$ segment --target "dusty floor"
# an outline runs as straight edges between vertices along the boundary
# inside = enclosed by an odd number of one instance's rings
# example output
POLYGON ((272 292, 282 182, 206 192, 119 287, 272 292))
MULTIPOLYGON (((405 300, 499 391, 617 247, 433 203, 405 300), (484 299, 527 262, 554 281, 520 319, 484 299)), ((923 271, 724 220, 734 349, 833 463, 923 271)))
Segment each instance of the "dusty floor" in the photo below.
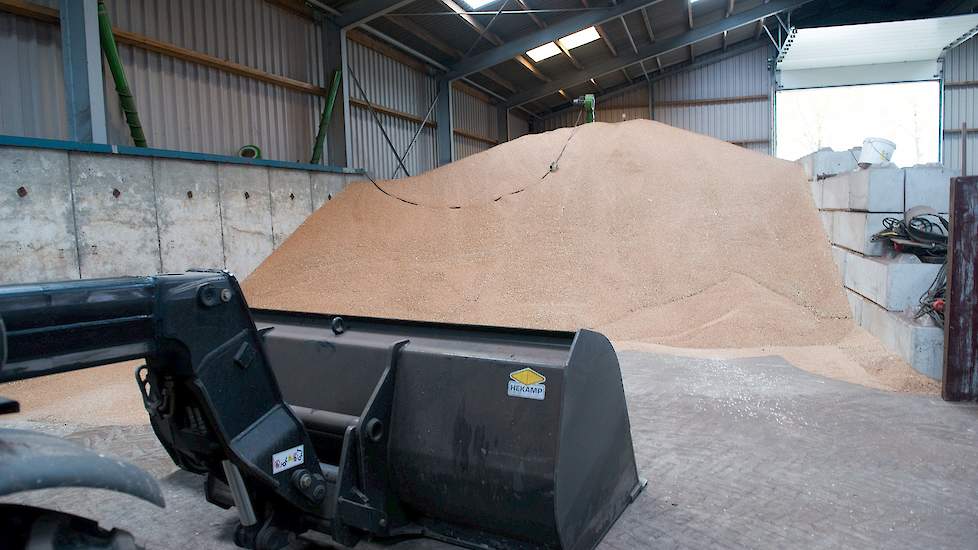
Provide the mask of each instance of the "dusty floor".
MULTIPOLYGON (((971 549, 978 538, 978 475, 978 406, 947 404, 935 396, 881 391, 814 375, 791 366, 779 357, 706 358, 624 350, 620 356, 640 473, 651 481, 646 491, 624 514, 601 545, 601 549, 670 548, 930 548, 971 549)), ((163 512, 151 505, 111 493, 85 490, 41 491, 6 499, 71 510, 132 531, 149 548, 228 549, 236 515, 203 502, 200 478, 175 469, 146 425, 106 425, 99 415, 107 404, 90 401, 98 408, 67 410, 51 400, 32 398, 39 407, 19 416, 0 419, 0 424, 34 428, 66 436, 98 450, 134 461, 160 478, 168 504, 163 512)), ((119 384, 130 378, 128 364, 104 370, 102 384, 72 387, 77 399, 100 394, 101 386, 119 384)), ((406 548, 444 548, 430 541, 407 541, 396 546, 406 548)), ((117 400, 108 409, 126 404, 117 400)), ((52 397, 64 389, 52 388, 52 397)))

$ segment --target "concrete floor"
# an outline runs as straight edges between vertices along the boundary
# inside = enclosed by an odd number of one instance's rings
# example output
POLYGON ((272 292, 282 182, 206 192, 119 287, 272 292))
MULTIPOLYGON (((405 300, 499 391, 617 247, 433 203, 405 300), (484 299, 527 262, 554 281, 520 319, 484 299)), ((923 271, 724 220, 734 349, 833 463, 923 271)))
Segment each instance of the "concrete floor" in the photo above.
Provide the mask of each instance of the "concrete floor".
MULTIPOLYGON (((978 406, 946 404, 936 397, 882 392, 805 373, 775 356, 721 361, 631 352, 620 353, 640 473, 650 481, 646 492, 627 510, 602 543, 601 549, 668 548, 946 548, 975 549, 978 539, 978 406)), ((175 470, 147 426, 78 429, 68 424, 28 424, 136 462, 160 478, 168 505, 164 511, 137 500, 102 491, 78 490, 42 491, 5 499, 70 510, 131 531, 148 548, 234 548, 230 541, 236 515, 203 502, 200 477, 175 470)), ((397 545, 399 550, 446 547, 430 541, 408 541, 397 545)), ((0 422, 24 428, 24 422, 0 422)))

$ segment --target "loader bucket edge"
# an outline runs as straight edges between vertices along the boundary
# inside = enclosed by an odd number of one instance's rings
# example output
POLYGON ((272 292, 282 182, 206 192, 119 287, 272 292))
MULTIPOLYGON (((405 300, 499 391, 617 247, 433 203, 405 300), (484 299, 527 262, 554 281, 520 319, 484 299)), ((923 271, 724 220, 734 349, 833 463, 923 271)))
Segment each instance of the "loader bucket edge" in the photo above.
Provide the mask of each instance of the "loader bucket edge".
POLYGON ((576 335, 566 371, 555 482, 556 519, 562 547, 569 549, 590 549, 597 545, 625 509, 638 495, 645 485, 637 471, 623 386, 617 355, 610 341, 601 333, 582 328, 576 335))
POLYGON ((618 358, 609 340, 595 331, 566 332, 347 317, 282 311, 252 310, 257 324, 265 333, 265 346, 283 393, 310 432, 320 459, 336 466, 344 430, 373 415, 365 410, 367 399, 389 369, 394 373, 385 449, 359 459, 385 465, 386 475, 356 481, 361 488, 379 490, 388 504, 387 511, 402 510, 380 529, 360 522, 361 536, 414 532, 474 548, 558 550, 589 550, 597 545, 642 487, 636 467, 618 358), (406 340, 392 357, 391 345, 406 340))

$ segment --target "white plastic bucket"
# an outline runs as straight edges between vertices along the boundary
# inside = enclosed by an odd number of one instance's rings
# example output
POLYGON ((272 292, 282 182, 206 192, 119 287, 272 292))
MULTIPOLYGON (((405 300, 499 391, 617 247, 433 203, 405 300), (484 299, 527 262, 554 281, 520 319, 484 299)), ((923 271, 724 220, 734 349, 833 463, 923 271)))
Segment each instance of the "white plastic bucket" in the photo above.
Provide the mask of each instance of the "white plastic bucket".
POLYGON ((886 139, 880 138, 866 138, 863 143, 862 149, 858 161, 858 165, 862 168, 866 168, 872 165, 891 161, 894 152, 896 147, 896 144, 886 139))

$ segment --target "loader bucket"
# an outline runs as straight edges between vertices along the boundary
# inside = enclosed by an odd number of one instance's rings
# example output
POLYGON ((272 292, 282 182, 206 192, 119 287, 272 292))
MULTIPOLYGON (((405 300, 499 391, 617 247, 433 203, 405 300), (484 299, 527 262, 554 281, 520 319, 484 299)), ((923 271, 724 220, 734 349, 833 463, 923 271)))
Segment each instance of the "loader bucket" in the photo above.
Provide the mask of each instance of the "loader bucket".
POLYGON ((345 433, 358 422, 368 402, 376 400, 378 383, 396 356, 385 462, 389 485, 406 520, 425 535, 470 547, 593 549, 644 485, 637 472, 617 355, 608 339, 595 331, 558 332, 398 321, 263 310, 252 310, 258 329, 274 328, 264 334, 268 356, 285 398, 309 431, 320 460, 339 464, 345 433))

